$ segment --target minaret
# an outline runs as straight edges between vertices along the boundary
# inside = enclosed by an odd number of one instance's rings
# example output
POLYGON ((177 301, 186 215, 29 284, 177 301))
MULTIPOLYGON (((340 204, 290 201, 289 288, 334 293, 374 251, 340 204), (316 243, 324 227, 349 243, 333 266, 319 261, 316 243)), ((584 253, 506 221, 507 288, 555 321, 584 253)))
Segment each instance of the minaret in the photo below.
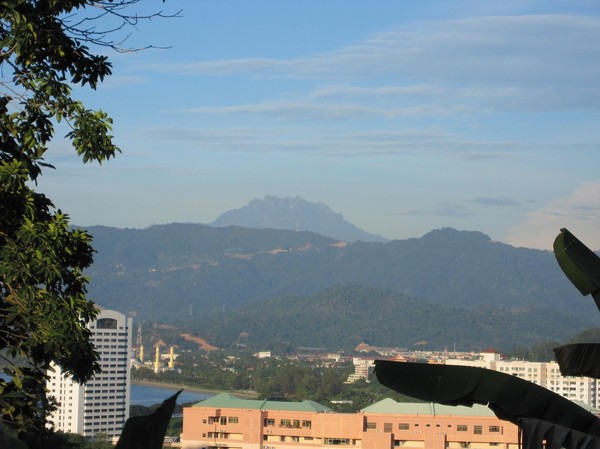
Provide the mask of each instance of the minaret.
POLYGON ((170 348, 170 354, 168 366, 171 369, 175 368, 174 367, 174 348, 172 345, 170 348))
POLYGON ((159 372, 160 358, 160 351, 159 346, 156 346, 155 357, 154 368, 154 372, 157 373, 159 372))

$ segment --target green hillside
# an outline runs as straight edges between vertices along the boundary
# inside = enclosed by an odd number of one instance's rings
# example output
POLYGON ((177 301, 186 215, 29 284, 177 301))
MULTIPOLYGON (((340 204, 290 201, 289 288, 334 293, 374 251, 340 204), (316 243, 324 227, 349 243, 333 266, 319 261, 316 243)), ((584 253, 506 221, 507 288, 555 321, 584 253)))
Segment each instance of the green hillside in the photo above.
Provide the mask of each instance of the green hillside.
POLYGON ((420 238, 382 243, 344 243, 308 232, 249 229, 236 227, 220 228, 189 224, 170 224, 140 230, 90 227, 97 253, 93 267, 87 273, 91 278, 90 297, 103 306, 130 313, 141 319, 155 319, 170 322, 230 311, 257 301, 289 295, 307 296, 335 285, 349 283, 401 293, 433 303, 468 308, 547 309, 584 319, 598 314, 591 300, 581 297, 561 272, 551 252, 518 248, 492 241, 481 233, 445 229, 433 231, 420 238))
POLYGON ((505 351, 518 347, 548 340, 564 340, 574 336, 575 330, 591 325, 589 321, 564 314, 536 308, 510 309, 504 308, 494 309, 489 307, 472 310, 421 301, 398 293, 353 285, 338 285, 309 296, 289 296, 260 301, 228 313, 208 316, 186 324, 187 329, 222 347, 237 345, 249 346, 258 350, 303 347, 323 347, 331 350, 355 348, 361 341, 376 346, 402 347, 409 349, 450 349, 478 351, 490 347, 505 351))

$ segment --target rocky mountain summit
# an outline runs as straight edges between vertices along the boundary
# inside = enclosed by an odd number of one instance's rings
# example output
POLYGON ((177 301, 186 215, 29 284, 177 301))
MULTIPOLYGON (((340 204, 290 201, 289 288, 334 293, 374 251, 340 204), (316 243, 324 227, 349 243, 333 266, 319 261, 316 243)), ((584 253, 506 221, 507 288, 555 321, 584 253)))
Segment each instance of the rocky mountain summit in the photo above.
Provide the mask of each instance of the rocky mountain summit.
POLYGON ((298 197, 286 197, 266 196, 262 199, 253 199, 249 204, 238 209, 231 210, 222 214, 210 225, 216 227, 236 226, 254 229, 270 229, 304 231, 309 231, 325 236, 349 242, 361 241, 368 242, 386 242, 387 239, 379 235, 371 234, 346 221, 341 213, 337 213, 321 202, 310 202, 298 197))

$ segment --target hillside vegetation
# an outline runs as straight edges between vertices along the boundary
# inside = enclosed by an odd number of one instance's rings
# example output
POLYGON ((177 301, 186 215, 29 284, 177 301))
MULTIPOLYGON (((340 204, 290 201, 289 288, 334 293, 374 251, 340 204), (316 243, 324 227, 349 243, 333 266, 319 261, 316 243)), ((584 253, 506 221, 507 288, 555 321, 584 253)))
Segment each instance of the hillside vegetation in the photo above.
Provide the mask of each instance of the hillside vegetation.
POLYGON ((298 341, 292 323, 301 323, 304 333, 301 344, 312 346, 336 345, 344 347, 367 340, 376 345, 410 345, 422 340, 435 344, 451 345, 458 343, 511 347, 550 338, 563 339, 595 323, 589 321, 598 314, 592 301, 581 297, 561 272, 551 252, 512 247, 492 240, 480 233, 444 229, 433 231, 420 238, 379 243, 346 243, 312 233, 231 227, 221 228, 189 224, 170 224, 142 230, 90 227, 98 253, 93 266, 87 273, 91 276, 90 295, 100 305, 134 315, 139 319, 167 322, 193 321, 204 327, 203 333, 195 333, 212 344, 231 344, 243 330, 248 333, 249 343, 274 339, 281 343, 298 341))
POLYGON ((239 345, 260 349, 278 350, 301 347, 349 350, 364 342, 377 346, 396 347, 417 350, 450 349, 477 351, 492 347, 502 351, 547 340, 565 340, 573 335, 573 329, 580 329, 590 325, 590 321, 538 308, 508 309, 486 307, 472 310, 421 301, 405 295, 377 289, 352 285, 338 285, 309 296, 288 296, 257 302, 221 316, 208 316, 186 324, 220 347, 239 345))

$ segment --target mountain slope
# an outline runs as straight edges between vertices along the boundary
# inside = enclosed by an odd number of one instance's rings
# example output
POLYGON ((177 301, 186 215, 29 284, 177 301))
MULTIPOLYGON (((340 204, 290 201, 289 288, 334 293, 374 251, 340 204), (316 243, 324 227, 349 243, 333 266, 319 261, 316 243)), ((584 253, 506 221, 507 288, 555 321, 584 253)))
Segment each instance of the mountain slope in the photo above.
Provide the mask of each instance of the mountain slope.
POLYGON ((492 241, 481 233, 445 229, 433 231, 420 238, 384 243, 345 243, 308 232, 248 229, 236 227, 216 228, 200 225, 171 224, 139 230, 92 227, 93 243, 98 252, 94 264, 87 273, 92 279, 89 290, 91 298, 103 306, 134 314, 140 318, 176 321, 199 315, 220 314, 261 300, 288 295, 310 295, 336 284, 350 283, 409 295, 429 302, 465 308, 475 308, 484 305, 514 309, 543 308, 580 317, 598 316, 593 301, 581 296, 562 274, 551 252, 516 248, 492 241))
POLYGON ((359 241, 372 242, 377 241, 382 242, 388 240, 383 237, 367 233, 343 219, 342 214, 333 212, 329 207, 322 203, 314 203, 306 201, 299 197, 289 197, 281 198, 273 196, 265 196, 263 200, 255 199, 242 208, 228 211, 220 215, 211 225, 216 227, 237 226, 256 229, 270 229, 308 231, 349 242, 359 241))
POLYGON ((363 341, 378 346, 431 349, 453 348, 478 351, 488 347, 507 351, 517 346, 529 345, 550 339, 561 341, 572 336, 574 327, 580 329, 591 324, 588 320, 540 309, 530 308, 520 310, 490 307, 472 310, 424 302, 405 295, 377 289, 347 284, 334 286, 310 296, 289 296, 260 301, 218 317, 208 317, 195 321, 191 328, 219 346, 228 346, 236 344, 249 345, 257 349, 267 349, 288 346, 322 347, 332 350, 353 348, 363 341))

